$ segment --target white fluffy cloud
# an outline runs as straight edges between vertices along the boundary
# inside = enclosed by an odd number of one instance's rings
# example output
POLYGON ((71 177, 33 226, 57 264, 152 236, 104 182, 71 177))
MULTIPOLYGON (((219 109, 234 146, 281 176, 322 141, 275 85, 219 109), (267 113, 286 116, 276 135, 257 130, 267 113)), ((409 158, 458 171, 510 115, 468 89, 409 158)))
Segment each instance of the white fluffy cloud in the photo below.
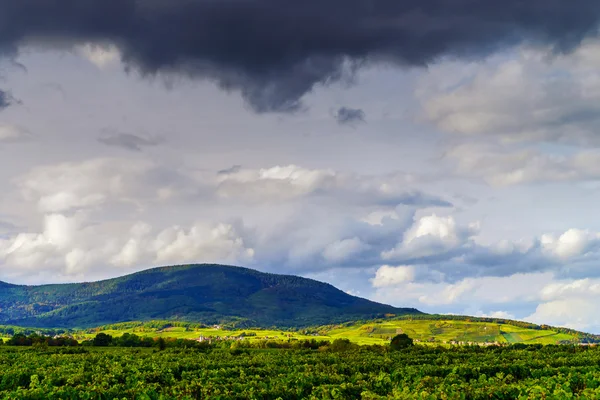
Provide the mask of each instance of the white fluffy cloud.
POLYGON ((380 267, 371 282, 375 290, 374 298, 379 301, 400 305, 410 305, 421 309, 438 311, 444 309, 460 310, 459 313, 496 318, 521 319, 540 324, 563 326, 586 331, 600 332, 600 318, 597 312, 597 305, 600 300, 600 279, 588 279, 572 280, 561 278, 550 272, 526 274, 516 274, 504 277, 466 278, 456 283, 434 282, 413 282, 413 267, 380 267), (507 307, 513 311, 501 310, 507 307), (533 310, 527 314, 526 308, 533 310))
POLYGON ((45 225, 43 234, 27 233, 7 237, 5 243, 25 240, 20 252, 9 251, 11 260, 28 258, 31 265, 46 256, 32 254, 53 253, 39 268, 52 264, 64 273, 85 273, 91 265, 110 264, 127 268, 167 263, 215 261, 259 265, 271 268, 280 263, 298 268, 307 264, 318 269, 341 265, 370 265, 390 240, 388 236, 402 234, 406 223, 397 215, 376 227, 357 220, 372 210, 395 213, 398 204, 405 204, 412 211, 433 206, 447 208, 449 204, 437 196, 427 195, 415 190, 411 176, 397 173, 371 176, 293 166, 252 169, 237 167, 219 173, 201 170, 168 167, 146 159, 134 158, 103 158, 35 167, 13 181, 25 203, 35 205, 40 216, 50 220, 56 215, 67 219, 76 212, 80 217, 71 242, 56 235, 60 219, 45 225), (225 222, 235 219, 250 223, 254 233, 240 232, 238 225, 225 222), (162 206, 178 201, 182 210, 168 206, 168 214, 156 211, 162 206), (223 212, 219 215, 208 210, 215 210, 215 202, 222 205, 223 212), (333 212, 329 207, 343 201, 339 211, 333 212), (315 229, 318 218, 327 223, 315 229), (189 219, 199 221, 190 225, 189 219))
POLYGON ((514 315, 508 312, 504 311, 492 311, 488 313, 486 313, 480 312, 475 314, 476 316, 481 317, 491 318, 502 319, 508 319, 513 320, 517 319, 514 315))
POLYGON ((375 276, 372 280, 372 283, 375 288, 387 287, 413 281, 415 276, 415 271, 413 266, 398 266, 396 267, 385 265, 377 269, 375 276))
POLYGON ((188 229, 178 226, 169 227, 155 234, 149 225, 142 223, 138 223, 131 230, 130 238, 110 260, 114 266, 131 267, 144 263, 148 263, 160 265, 167 264, 194 262, 249 263, 253 261, 254 250, 246 246, 244 239, 237 231, 233 225, 224 223, 214 224, 196 223, 188 229))
POLYGON ((557 237, 553 235, 543 235, 541 238, 541 242, 543 249, 562 259, 567 259, 579 256, 584 256, 591 252, 597 252, 600 245, 600 233, 576 229, 571 229, 557 237))
POLYGON ((405 204, 419 206, 433 206, 446 207, 450 206, 449 202, 439 197, 427 194, 415 189, 417 177, 412 174, 402 173, 393 173, 376 176, 363 175, 341 172, 328 169, 309 169, 294 165, 288 165, 259 169, 246 169, 239 166, 230 170, 221 172, 217 178, 217 193, 220 198, 225 199, 243 198, 247 201, 263 202, 282 201, 310 197, 314 199, 341 201, 350 204, 366 206, 371 205, 389 206, 394 207, 400 204, 405 204))
POLYGON ((154 241, 153 246, 156 252, 155 262, 159 263, 186 262, 193 262, 199 260, 218 262, 248 263, 252 261, 254 254, 254 249, 246 247, 243 239, 232 225, 220 223, 215 226, 194 225, 188 231, 176 226, 160 232, 154 241))
POLYGON ((41 212, 63 212, 75 209, 97 207, 108 201, 120 201, 134 204, 138 200, 144 200, 159 199, 159 190, 169 187, 170 183, 156 180, 153 175, 159 176, 160 172, 154 164, 144 160, 122 159, 96 159, 77 163, 64 163, 53 165, 36 167, 25 175, 15 180, 25 200, 37 202, 38 207, 41 212))
POLYGON ((520 302, 527 303, 539 300, 541 292, 545 286, 553 281, 554 277, 552 273, 519 274, 502 277, 465 278, 455 283, 439 282, 415 282, 407 280, 400 280, 383 285, 375 286, 378 280, 371 281, 376 288, 375 296, 378 300, 399 305, 407 303, 417 307, 431 307, 451 305, 459 306, 462 310, 487 305, 495 308, 499 305, 520 302))
POLYGON ((494 186, 507 186, 512 185, 544 182, 577 182, 600 179, 600 152, 596 150, 582 150, 572 154, 554 154, 527 147, 496 144, 490 144, 467 143, 452 147, 445 152, 445 159, 449 161, 460 176, 479 178, 494 186))
POLYGON ((27 274, 47 268, 53 269, 65 262, 64 256, 73 250, 77 239, 81 234, 81 216, 77 215, 69 217, 59 214, 45 215, 43 233, 20 233, 8 239, 0 240, 0 268, 11 275, 27 274), (20 269, 14 270, 15 266, 20 269))
POLYGON ((459 227, 453 217, 449 216, 445 217, 441 217, 434 214, 422 217, 415 221, 412 227, 404 233, 403 239, 394 249, 383 251, 380 256, 385 260, 393 260, 403 259, 407 260, 441 256, 465 245, 476 232, 477 224, 474 224, 468 227, 459 227))
POLYGON ((597 332, 600 331, 600 317, 597 311, 598 304, 600 301, 600 280, 590 278, 579 280, 564 280, 550 283, 543 288, 540 292, 540 302, 533 313, 525 318, 536 323, 570 327, 570 328, 597 332))
MULTIPOLYGON (((378 287, 390 286, 399 279, 410 279, 415 282, 439 281, 459 285, 466 277, 509 276, 519 272, 560 271, 563 267, 594 259, 600 249, 600 233, 573 229, 558 235, 548 234, 528 240, 507 240, 485 245, 478 240, 480 223, 460 224, 453 216, 437 214, 431 207, 439 205, 436 201, 428 202, 423 195, 416 200, 404 193, 407 180, 397 181, 399 175, 365 176, 295 167, 256 169, 237 168, 219 173, 183 173, 148 161, 99 159, 79 163, 68 163, 36 168, 16 181, 24 200, 35 204, 45 221, 42 233, 25 233, 6 236, 2 243, 4 265, 19 265, 58 270, 65 274, 83 274, 95 265, 111 265, 131 269, 149 265, 188 262, 219 262, 238 263, 274 270, 285 268, 297 273, 341 267, 372 267, 384 264, 402 265, 393 269, 380 269, 374 281, 378 287), (228 206, 237 205, 239 212, 195 217, 196 209, 224 197, 228 206), (169 216, 154 212, 160 205, 177 198, 182 201, 182 213, 171 210, 169 216), (336 203, 348 197, 346 204, 336 214, 329 203, 314 200, 324 198, 336 203), (126 205, 119 218, 105 218, 104 211, 126 205), (256 196, 275 200, 256 203, 256 196), (280 217, 281 207, 289 203, 290 207, 280 217), (396 207, 405 198, 409 204, 396 207), (227 222, 237 219, 240 223, 227 222)), ((457 286, 452 293, 464 286, 457 286)))
POLYGON ((480 179, 496 187, 537 183, 565 183, 595 181, 600 180, 600 154, 597 149, 600 144, 600 82, 600 40, 589 40, 571 54, 554 54, 548 49, 523 48, 519 52, 496 56, 483 63, 441 63, 423 78, 417 90, 423 109, 424 118, 442 131, 453 134, 450 145, 443 157, 458 176, 480 179))
POLYGON ((533 322, 551 324, 561 326, 566 326, 575 329, 588 330, 596 332, 600 332, 600 316, 597 308, 600 301, 600 280, 587 278, 578 280, 564 280, 550 283, 543 288, 540 292, 541 301, 534 312, 526 318, 533 322))
POLYGON ((515 57, 504 55, 497 57, 482 65, 460 66, 442 64, 433 74, 440 79, 424 79, 418 93, 423 101, 426 117, 444 131, 468 135, 487 135, 498 136, 511 141, 532 141, 543 140, 570 143, 600 145, 597 133, 600 126, 600 81, 599 64, 600 41, 588 41, 573 54, 551 55, 551 50, 524 49, 515 57))
POLYGON ((374 280, 378 286, 386 286, 385 281, 394 282, 392 276, 397 271, 399 276, 410 271, 411 281, 416 283, 433 282, 458 283, 469 277, 505 277, 520 273, 537 273, 547 271, 558 273, 572 273, 577 269, 580 274, 597 274, 592 262, 600 256, 600 233, 596 232, 573 229, 557 234, 544 234, 536 237, 486 242, 480 240, 479 233, 482 228, 481 223, 460 224, 453 217, 417 213, 412 221, 396 218, 385 218, 374 224, 359 220, 349 224, 333 225, 316 229, 313 224, 291 226, 287 235, 281 241, 279 231, 256 245, 256 260, 259 265, 278 265, 292 268, 298 271, 313 271, 342 267, 370 267, 388 265, 379 269, 374 280), (392 267, 388 264, 397 265, 401 267, 392 267))
POLYGON ((112 265, 116 267, 132 268, 147 265, 162 265, 193 262, 239 263, 244 264, 253 262, 254 250, 246 245, 243 237, 234 225, 223 223, 212 224, 198 223, 186 228, 174 226, 156 232, 152 227, 144 223, 136 223, 130 230, 116 235, 107 227, 93 225, 81 215, 70 217, 59 214, 50 214, 45 217, 44 230, 40 233, 21 233, 9 239, 0 240, 0 271, 18 280, 35 281, 38 277, 53 273, 72 279, 85 275, 106 276, 107 271, 96 271, 93 267, 112 265))
POLYGON ((260 204, 289 201, 310 197, 327 201, 344 201, 349 205, 395 207, 400 203, 415 206, 427 206, 450 207, 450 203, 438 196, 426 194, 414 189, 414 177, 408 174, 396 173, 378 176, 366 176, 337 172, 332 170, 308 169, 293 165, 260 169, 235 168, 217 173, 188 170, 186 172, 139 158, 100 158, 76 163, 65 163, 37 167, 15 180, 26 200, 37 200, 41 212, 61 212, 73 209, 95 207, 109 201, 115 201, 139 205, 153 201, 168 200, 181 195, 207 196, 215 200, 246 204, 260 204))

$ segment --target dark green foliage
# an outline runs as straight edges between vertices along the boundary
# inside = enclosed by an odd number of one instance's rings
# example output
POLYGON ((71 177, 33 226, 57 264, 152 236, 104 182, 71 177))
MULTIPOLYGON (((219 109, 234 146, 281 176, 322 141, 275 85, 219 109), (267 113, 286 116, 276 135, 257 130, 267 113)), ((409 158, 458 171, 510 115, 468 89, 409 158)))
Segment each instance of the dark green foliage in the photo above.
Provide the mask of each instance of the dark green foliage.
POLYGON ((11 346, 26 346, 49 347, 47 346, 55 347, 74 346, 78 346, 79 344, 75 339, 68 337, 54 337, 39 335, 35 333, 28 336, 22 333, 18 333, 6 341, 6 345, 11 346))
POLYGON ((351 343, 349 339, 341 338, 337 339, 336 339, 329 345, 329 349, 332 351, 348 351, 354 348, 357 348, 358 346, 352 343, 351 343))
POLYGON ((414 346, 401 352, 388 352, 377 347, 357 347, 341 351, 316 351, 299 347, 294 349, 256 349, 248 347, 198 349, 190 348, 168 348, 164 351, 137 349, 102 348, 90 350, 82 348, 35 350, 18 350, 5 346, 0 349, 0 398, 25 400, 42 399, 149 399, 153 400, 232 399, 292 400, 309 399, 454 399, 476 400, 491 399, 503 400, 524 399, 600 399, 600 350, 596 348, 557 346, 517 349, 510 347, 486 348, 441 348, 414 346))
POLYGON ((414 309, 402 309, 373 302, 349 295, 328 284, 295 276, 268 274, 245 268, 216 265, 188 265, 153 269, 115 279, 89 283, 34 286, 5 285, 0 292, 0 324, 43 327, 90 327, 126 321, 161 319, 200 321, 207 324, 246 321, 247 326, 268 327, 274 326, 287 327, 312 326, 361 319, 369 319, 391 314, 420 313, 414 309))
POLYGON ((413 346, 413 339, 412 339, 406 334, 402 333, 397 335, 393 337, 390 343, 390 346, 392 350, 402 350, 410 347, 413 346))
POLYGON ((98 333, 94 338, 92 342, 93 346, 100 347, 105 347, 111 345, 113 341, 113 337, 110 335, 103 333, 98 333))

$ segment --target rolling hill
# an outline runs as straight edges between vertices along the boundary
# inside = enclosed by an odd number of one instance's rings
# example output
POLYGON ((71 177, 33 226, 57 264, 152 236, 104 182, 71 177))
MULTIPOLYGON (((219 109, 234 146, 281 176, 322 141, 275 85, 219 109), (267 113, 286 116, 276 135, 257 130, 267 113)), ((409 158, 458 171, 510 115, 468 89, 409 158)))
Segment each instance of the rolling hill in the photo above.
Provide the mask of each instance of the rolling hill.
POLYGON ((32 286, 11 285, 0 281, 0 323, 20 326, 80 328, 134 320, 166 319, 212 323, 239 321, 251 326, 262 327, 294 327, 311 326, 378 317, 388 314, 421 314, 418 310, 409 308, 396 308, 350 295, 328 284, 295 276, 268 274, 245 268, 219 265, 187 265, 156 268, 117 278, 97 282, 32 286))
POLYGON ((214 327, 203 326, 193 323, 164 321, 130 322, 113 324, 82 330, 77 330, 70 332, 79 340, 91 339, 100 332, 118 337, 126 333, 135 334, 142 337, 162 338, 195 339, 200 336, 209 337, 245 336, 248 341, 279 340, 323 340, 348 339, 354 343, 362 345, 381 345, 389 343, 391 337, 399 333, 406 333, 420 345, 444 346, 474 344, 486 345, 531 344, 546 345, 555 344, 600 343, 600 336, 559 327, 543 326, 525 322, 490 318, 479 318, 464 316, 413 314, 399 317, 382 318, 370 321, 352 322, 316 327, 285 330, 270 329, 214 327))

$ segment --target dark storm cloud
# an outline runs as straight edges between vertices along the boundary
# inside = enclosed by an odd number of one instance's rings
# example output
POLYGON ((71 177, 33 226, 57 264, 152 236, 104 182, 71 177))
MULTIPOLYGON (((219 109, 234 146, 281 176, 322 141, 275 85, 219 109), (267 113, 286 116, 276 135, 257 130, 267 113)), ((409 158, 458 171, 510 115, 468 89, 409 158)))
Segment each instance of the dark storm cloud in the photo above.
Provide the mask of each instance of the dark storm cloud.
POLYGON ((220 175, 226 175, 235 174, 241 171, 242 170, 242 166, 240 165, 233 165, 232 167, 218 171, 217 174, 220 175))
POLYGON ((1 90, 0 91, 0 110, 1 110, 8 107, 12 102, 11 96, 7 93, 1 90))
POLYGON ((50 46, 86 42, 113 43, 121 49, 126 66, 144 74, 173 73, 215 81, 221 88, 239 91, 256 112, 293 111, 301 107, 300 98, 317 85, 325 85, 344 78, 363 63, 390 62, 407 66, 423 66, 443 56, 478 57, 524 41, 554 46, 557 51, 569 50, 587 36, 596 35, 600 13, 600 1, 594 0, 241 0, 0 0, 0 52, 9 54, 28 42, 50 46))
POLYGON ((345 107, 341 107, 336 113, 335 117, 338 123, 342 125, 352 125, 358 123, 365 122, 365 112, 361 109, 354 109, 345 107))
POLYGON ((132 151, 141 151, 143 147, 147 147, 156 146, 164 142, 162 138, 148 138, 126 133, 119 133, 113 132, 111 133, 105 134, 98 138, 98 141, 108 146, 120 147, 132 151))

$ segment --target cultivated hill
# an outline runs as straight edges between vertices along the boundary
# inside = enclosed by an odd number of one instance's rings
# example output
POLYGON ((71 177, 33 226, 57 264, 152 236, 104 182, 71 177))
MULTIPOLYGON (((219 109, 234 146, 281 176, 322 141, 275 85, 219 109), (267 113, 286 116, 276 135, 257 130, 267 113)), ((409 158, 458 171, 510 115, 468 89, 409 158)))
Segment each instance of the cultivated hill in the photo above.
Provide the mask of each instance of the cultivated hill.
POLYGON ((407 308, 397 308, 350 295, 328 284, 295 276, 268 274, 245 268, 219 265, 187 265, 156 268, 118 278, 88 283, 29 286, 12 285, 0 282, 0 324, 43 327, 88 327, 133 320, 170 319, 211 323, 245 321, 247 325, 267 327, 271 326, 288 327, 312 326, 361 319, 368 319, 390 314, 421 314, 418 310, 407 308))
MULTIPOLYGON (((384 318, 368 321, 354 322, 290 330, 262 329, 253 328, 209 327, 193 323, 178 321, 137 321, 114 324, 70 332, 79 340, 91 339, 100 332, 118 337, 126 333, 153 338, 161 337, 166 338, 195 339, 200 336, 209 337, 244 336, 248 341, 279 340, 291 338, 299 340, 324 340, 347 339, 361 345, 381 345, 389 343, 391 338, 399 333, 406 333, 420 345, 460 345, 471 344, 490 345, 529 344, 546 345, 551 344, 600 343, 600 336, 570 329, 503 319, 447 315, 410 314, 405 316, 384 318)), ((16 330, 9 327, 0 327, 0 332, 16 330)))

